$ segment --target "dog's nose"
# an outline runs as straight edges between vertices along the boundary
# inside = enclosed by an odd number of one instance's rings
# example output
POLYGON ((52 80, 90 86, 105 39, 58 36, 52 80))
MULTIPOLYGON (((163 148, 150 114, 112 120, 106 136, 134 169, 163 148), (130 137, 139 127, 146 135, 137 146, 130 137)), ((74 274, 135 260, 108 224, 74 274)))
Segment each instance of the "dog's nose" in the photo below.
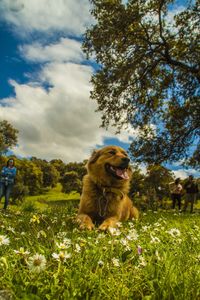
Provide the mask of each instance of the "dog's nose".
POLYGON ((122 158, 122 162, 128 165, 128 164, 130 161, 131 160, 127 157, 123 157, 125 158, 122 158))

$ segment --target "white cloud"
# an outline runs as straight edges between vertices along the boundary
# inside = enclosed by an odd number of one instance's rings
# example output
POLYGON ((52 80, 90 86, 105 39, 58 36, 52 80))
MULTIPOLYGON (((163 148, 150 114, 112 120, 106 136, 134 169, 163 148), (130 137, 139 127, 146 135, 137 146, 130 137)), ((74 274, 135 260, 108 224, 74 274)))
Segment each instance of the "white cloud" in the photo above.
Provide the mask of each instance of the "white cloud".
MULTIPOLYGON (((8 120, 13 126, 19 130, 19 144, 14 153, 23 156, 34 156, 47 159, 60 158, 67 162, 72 161, 83 161, 96 146, 104 145, 104 138, 116 137, 114 128, 108 131, 99 127, 101 122, 99 113, 94 112, 97 107, 95 102, 90 100, 89 96, 91 88, 90 79, 94 70, 90 67, 83 64, 84 56, 81 50, 81 43, 71 37, 75 35, 79 37, 85 30, 87 24, 91 23, 89 8, 89 0, 17 0, 0 0, 0 17, 13 25, 12 29, 23 37, 30 33, 37 31, 39 39, 29 43, 19 46, 20 54, 27 62, 42 63, 37 74, 29 74, 29 82, 25 84, 20 84, 13 80, 9 82, 14 88, 16 97, 1 99, 2 106, 0 112, 0 118, 8 120), (47 43, 49 33, 58 41, 54 43, 47 43), (47 85, 51 87, 47 90, 43 87, 47 85)), ((129 142, 133 132, 128 133, 125 129, 117 138, 123 142, 129 142)))
POLYGON ((184 179, 188 177, 189 175, 193 175, 195 177, 199 177, 199 172, 193 169, 179 169, 177 170, 173 170, 173 172, 176 178, 179 178, 184 179))
MULTIPOLYGON (((88 98, 91 87, 89 82, 92 71, 91 67, 72 63, 61 63, 53 62, 44 66, 40 76, 40 82, 48 82, 52 87, 47 91, 40 85, 37 86, 34 81, 27 84, 19 84, 14 81, 11 82, 15 89, 16 97, 12 98, 3 99, 4 106, 0 109, 0 118, 5 119, 12 123, 19 131, 19 147, 15 149, 15 153, 22 156, 34 156, 46 159, 60 158, 67 162, 72 161, 81 161, 89 156, 91 151, 97 145, 103 145, 104 138, 115 137, 114 130, 109 132, 99 127, 100 123, 100 115, 94 112, 96 108, 96 103, 88 98)), ((121 142, 128 142, 130 137, 125 130, 118 137, 121 142)))
POLYGON ((90 7, 89 0, 32 0, 1 0, 0 5, 0 18, 15 26, 15 29, 18 34, 23 36, 32 32, 33 31, 37 31, 50 34, 55 31, 65 32, 69 35, 78 35, 82 34, 85 30, 85 26, 91 23, 91 18, 89 10, 90 7))
POLYGON ((36 42, 32 44, 27 44, 19 47, 21 54, 25 59, 29 61, 38 63, 45 62, 49 62, 53 61, 60 62, 64 62, 69 61, 79 63, 85 58, 81 49, 81 43, 75 40, 67 38, 62 38, 57 42, 53 44, 44 45, 40 44, 42 43, 36 42))

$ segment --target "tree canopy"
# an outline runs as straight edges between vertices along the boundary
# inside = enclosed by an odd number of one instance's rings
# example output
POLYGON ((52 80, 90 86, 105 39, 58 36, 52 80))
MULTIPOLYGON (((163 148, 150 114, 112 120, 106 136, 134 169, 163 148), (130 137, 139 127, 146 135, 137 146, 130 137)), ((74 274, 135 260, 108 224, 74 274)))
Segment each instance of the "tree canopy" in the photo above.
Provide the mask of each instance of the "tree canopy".
POLYGON ((8 150, 9 149, 17 144, 17 138, 18 130, 13 127, 8 121, 4 120, 2 121, 0 121, 0 154, 7 152, 8 150))
POLYGON ((130 0, 124 5, 121 0, 90 0, 92 7, 91 13, 97 21, 86 32, 84 37, 83 48, 88 57, 95 57, 98 64, 98 69, 91 79, 93 86, 91 97, 98 102, 98 111, 102 112, 102 127, 115 126, 119 132, 123 126, 130 125, 139 132, 135 137, 131 145, 130 150, 133 159, 138 162, 146 161, 148 163, 160 163, 164 161, 174 161, 185 158, 191 158, 194 166, 200 166, 195 162, 199 157, 197 150, 200 144, 200 39, 200 23, 199 12, 200 0, 189 1, 184 9, 175 11, 175 1, 169 0, 130 0), (194 158, 191 153, 195 153, 194 158))

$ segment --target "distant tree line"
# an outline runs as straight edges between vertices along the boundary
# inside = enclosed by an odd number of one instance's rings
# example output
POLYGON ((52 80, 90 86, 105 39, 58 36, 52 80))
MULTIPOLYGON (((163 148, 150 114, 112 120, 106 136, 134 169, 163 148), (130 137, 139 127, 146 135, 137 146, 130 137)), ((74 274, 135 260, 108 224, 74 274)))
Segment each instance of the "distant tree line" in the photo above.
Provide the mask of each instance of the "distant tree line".
MULTIPOLYGON (((82 178, 86 172, 86 170, 84 166, 84 162, 80 163, 71 163, 65 164, 61 159, 55 159, 48 162, 48 161, 34 157, 28 159, 26 158, 20 159, 14 156, 11 157, 15 159, 15 165, 17 169, 17 176, 12 195, 13 203, 17 200, 23 200, 25 196, 30 195, 37 195, 45 193, 48 190, 54 187, 59 183, 61 184, 62 188, 62 192, 69 193, 74 191, 80 193, 82 186, 82 178)), ((2 168, 6 163, 9 157, 5 156, 0 156, 0 168, 2 168)))
MULTIPOLYGON (((60 183, 62 188, 62 192, 67 193, 76 192, 81 193, 83 176, 86 174, 86 170, 85 166, 87 162, 85 159, 83 162, 71 162, 67 164, 60 159, 54 159, 50 161, 34 157, 28 158, 19 158, 12 155, 12 158, 14 158, 17 169, 17 176, 12 195, 12 201, 14 202, 23 200, 28 195, 39 195, 44 193, 55 186, 60 183)), ((147 171, 145 175, 141 170, 136 163, 132 166, 133 172, 130 191, 130 196, 141 203, 141 199, 148 201, 150 205, 160 201, 162 203, 163 198, 169 198, 170 194, 169 187, 169 183, 175 179, 172 171, 159 164, 151 164, 147 165, 147 171)), ((17 143, 17 135, 18 131, 11 126, 7 121, 2 121, 0 124, 0 168, 2 168, 10 157, 5 155, 9 148, 14 147, 17 143)))
MULTIPOLYGON (((87 162, 86 160, 78 163, 76 162, 65 163, 60 159, 54 159, 50 161, 39 159, 35 157, 29 158, 24 158, 20 159, 14 156, 11 157, 14 158, 17 169, 17 175, 16 180, 12 194, 12 202, 14 203, 25 200, 23 199, 29 195, 38 195, 43 194, 60 183, 62 192, 67 193, 77 192, 81 194, 83 177, 86 173, 86 169, 85 166, 87 162)), ((172 171, 160 165, 148 165, 146 174, 142 173, 141 169, 136 165, 132 165, 133 173, 131 182, 130 193, 131 198, 140 205, 143 201, 144 206, 148 205, 153 207, 155 204, 162 206, 163 199, 169 199, 170 196, 169 185, 175 178, 172 171)), ((0 168, 2 168, 6 163, 9 157, 7 156, 0 156, 0 168)))

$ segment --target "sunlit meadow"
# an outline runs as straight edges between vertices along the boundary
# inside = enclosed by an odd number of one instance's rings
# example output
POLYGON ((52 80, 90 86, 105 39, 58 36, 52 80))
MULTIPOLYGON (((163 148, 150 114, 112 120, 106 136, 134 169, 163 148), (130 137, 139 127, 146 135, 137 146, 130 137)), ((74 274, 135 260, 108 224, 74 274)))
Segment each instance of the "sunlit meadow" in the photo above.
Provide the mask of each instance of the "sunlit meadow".
POLYGON ((142 213, 139 221, 128 222, 123 224, 118 224, 118 228, 106 233, 96 230, 89 232, 79 230, 74 220, 78 204, 69 203, 61 206, 53 205, 42 211, 36 210, 29 211, 19 208, 15 209, 11 208, 7 213, 0 211, 0 299, 126 299, 166 299, 191 300, 200 299, 200 219, 199 214, 180 214, 169 211, 161 211, 157 212, 149 211, 142 213))

